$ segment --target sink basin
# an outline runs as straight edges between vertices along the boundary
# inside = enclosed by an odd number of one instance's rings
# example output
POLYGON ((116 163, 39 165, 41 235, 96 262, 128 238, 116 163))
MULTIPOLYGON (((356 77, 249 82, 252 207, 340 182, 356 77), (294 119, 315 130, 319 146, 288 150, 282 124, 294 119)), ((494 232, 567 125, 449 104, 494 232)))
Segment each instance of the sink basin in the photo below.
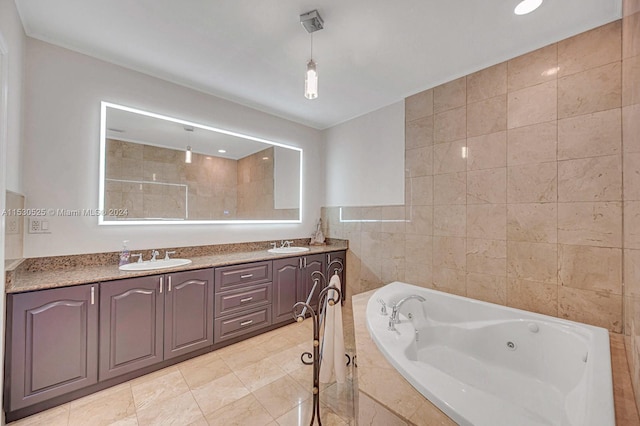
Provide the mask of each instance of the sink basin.
POLYGON ((273 248, 268 250, 269 253, 280 254, 287 254, 304 252, 309 251, 309 248, 305 247, 282 247, 278 248, 273 248))
POLYGON ((188 259, 180 259, 176 258, 176 259, 163 260, 138 262, 126 264, 119 267, 120 270, 127 271, 139 271, 161 269, 176 267, 186 265, 192 263, 192 261, 188 259))

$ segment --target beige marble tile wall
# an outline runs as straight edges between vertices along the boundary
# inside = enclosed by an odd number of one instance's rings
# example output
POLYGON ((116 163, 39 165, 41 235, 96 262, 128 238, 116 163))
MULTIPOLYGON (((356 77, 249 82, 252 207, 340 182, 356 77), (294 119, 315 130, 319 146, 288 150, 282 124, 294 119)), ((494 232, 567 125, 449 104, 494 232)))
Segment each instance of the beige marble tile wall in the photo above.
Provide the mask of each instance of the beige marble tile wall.
POLYGON ((625 323, 626 345, 633 388, 635 392, 636 404, 640 406, 640 237, 640 155, 640 0, 624 0, 623 5, 622 36, 622 116, 624 192, 624 274, 625 290, 624 294, 625 310, 625 323))
MULTIPOLYGON (((24 216, 10 215, 5 216, 5 260, 10 260, 21 259, 23 256, 24 220, 24 216)), ((25 205, 25 200, 24 196, 10 191, 6 191, 5 200, 6 210, 10 211, 14 209, 24 209, 25 205)))
POLYGON ((406 207, 359 208, 361 219, 390 219, 400 210, 407 222, 339 222, 337 208, 327 208, 324 212, 328 235, 350 239, 348 284, 354 294, 397 279, 487 301, 598 325, 616 332, 622 332, 622 124, 622 21, 617 21, 450 82, 407 98, 405 139, 406 207))

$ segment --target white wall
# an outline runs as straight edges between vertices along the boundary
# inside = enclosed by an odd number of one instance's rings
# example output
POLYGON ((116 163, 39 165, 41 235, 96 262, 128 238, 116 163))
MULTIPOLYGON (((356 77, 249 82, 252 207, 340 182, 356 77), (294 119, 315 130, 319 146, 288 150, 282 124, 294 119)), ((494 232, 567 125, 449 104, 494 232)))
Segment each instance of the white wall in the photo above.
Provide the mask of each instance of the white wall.
MULTIPOLYGON (((7 144, 6 149, 7 159, 6 168, 3 164, 1 170, 6 170, 6 189, 19 193, 23 193, 22 170, 22 161, 23 154, 21 140, 22 127, 21 123, 22 113, 23 59, 26 37, 13 0, 0 0, 0 32, 5 42, 7 50, 8 72, 7 71, 8 85, 7 99, 8 109, 7 144)), ((4 189, 1 194, 4 198, 4 189)))
POLYGON ((395 205, 404 203, 404 100, 388 106, 323 131, 325 138, 325 169, 326 206, 358 206, 395 205))
POLYGON ((323 201, 316 195, 324 193, 322 165, 314 160, 322 156, 322 134, 317 130, 221 99, 33 39, 28 37, 26 47, 26 79, 24 105, 24 191, 27 197, 27 208, 91 209, 98 206, 99 130, 100 101, 104 100, 193 121, 304 148, 304 178, 303 223, 283 225, 189 225, 157 226, 98 226, 96 217, 49 217, 51 234, 27 234, 25 238, 25 257, 88 253, 119 250, 123 239, 130 240, 131 249, 229 243, 248 241, 303 238, 311 235, 323 201))

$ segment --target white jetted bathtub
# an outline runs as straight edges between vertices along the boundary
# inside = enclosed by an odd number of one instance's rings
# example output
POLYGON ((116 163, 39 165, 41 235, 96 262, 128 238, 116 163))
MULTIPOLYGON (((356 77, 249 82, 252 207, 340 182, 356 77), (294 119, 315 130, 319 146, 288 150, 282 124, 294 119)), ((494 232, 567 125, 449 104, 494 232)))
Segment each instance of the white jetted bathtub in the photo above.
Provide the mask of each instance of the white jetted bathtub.
POLYGON ((615 425, 608 330, 601 328, 457 296, 394 281, 378 290, 369 300, 367 308, 367 324, 373 340, 391 364, 423 395, 460 425, 513 426, 541 425, 602 426, 615 425), (393 304, 410 295, 420 295, 425 301, 409 299, 399 307, 399 323, 394 325, 395 331, 388 330, 393 304), (382 316, 380 299, 386 303, 388 314, 382 316))

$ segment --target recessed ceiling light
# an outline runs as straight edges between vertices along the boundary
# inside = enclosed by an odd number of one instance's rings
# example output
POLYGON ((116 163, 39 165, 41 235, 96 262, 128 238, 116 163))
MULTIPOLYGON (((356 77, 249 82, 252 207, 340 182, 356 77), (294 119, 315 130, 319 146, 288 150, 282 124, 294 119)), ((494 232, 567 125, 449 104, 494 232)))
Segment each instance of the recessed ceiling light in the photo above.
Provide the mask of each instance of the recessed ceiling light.
POLYGON ((542 4, 543 0, 523 0, 515 7, 514 12, 517 15, 524 15, 529 13, 535 10, 542 4))
POLYGON ((226 153, 226 150, 222 149, 220 149, 219 148, 218 153, 226 153))

